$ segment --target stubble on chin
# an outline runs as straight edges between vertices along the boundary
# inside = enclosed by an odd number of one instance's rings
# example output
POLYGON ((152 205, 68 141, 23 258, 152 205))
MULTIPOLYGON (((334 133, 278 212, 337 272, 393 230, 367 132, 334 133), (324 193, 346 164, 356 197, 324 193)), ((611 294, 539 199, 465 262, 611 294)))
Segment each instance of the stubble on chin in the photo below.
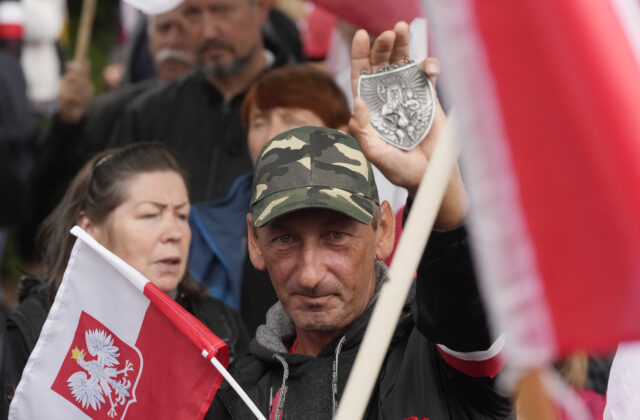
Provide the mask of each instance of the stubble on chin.
POLYGON ((229 63, 219 63, 221 62, 205 63, 203 66, 205 74, 208 78, 216 80, 217 79, 226 79, 244 71, 249 65, 258 47, 254 47, 244 56, 240 57, 236 57, 229 63))

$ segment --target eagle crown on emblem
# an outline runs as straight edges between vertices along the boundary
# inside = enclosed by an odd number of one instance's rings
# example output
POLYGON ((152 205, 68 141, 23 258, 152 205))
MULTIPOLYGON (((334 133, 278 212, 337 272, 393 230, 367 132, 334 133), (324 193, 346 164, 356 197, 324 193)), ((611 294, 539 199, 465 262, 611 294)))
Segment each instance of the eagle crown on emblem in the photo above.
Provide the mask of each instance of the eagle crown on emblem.
POLYGON ((112 366, 119 365, 119 348, 113 344, 114 338, 103 330, 85 330, 85 339, 89 353, 97 359, 91 360, 85 360, 85 350, 75 347, 72 351, 72 359, 76 360, 77 364, 88 373, 89 377, 82 371, 75 372, 67 380, 70 389, 77 402, 81 404, 83 409, 88 406, 97 411, 105 401, 103 394, 109 399, 110 407, 108 414, 112 418, 116 416, 116 407, 125 403, 126 399, 130 397, 129 389, 131 385, 131 381, 127 379, 128 372, 134 369, 133 363, 127 360, 124 369, 118 370, 112 366), (116 397, 111 396, 115 390, 116 397), (124 375, 121 379, 117 379, 120 375, 124 375))

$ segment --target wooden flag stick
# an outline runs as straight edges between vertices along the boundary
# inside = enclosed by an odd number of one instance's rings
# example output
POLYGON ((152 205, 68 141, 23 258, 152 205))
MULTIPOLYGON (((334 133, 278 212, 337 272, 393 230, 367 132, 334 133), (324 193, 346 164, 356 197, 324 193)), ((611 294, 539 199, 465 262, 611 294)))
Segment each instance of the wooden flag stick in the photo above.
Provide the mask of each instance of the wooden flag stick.
MULTIPOLYGON (((250 398, 241 387, 224 367, 216 358, 217 357, 212 357, 210 360, 214 366, 223 376, 249 408, 258 420, 265 420, 267 419, 263 416, 250 398)), ((202 354, 206 359, 208 355, 206 351, 207 350, 203 350, 202 354)))
POLYGON ((435 220, 453 169, 457 160, 458 150, 454 129, 455 123, 452 115, 435 146, 427 169, 417 192, 389 271, 389 281, 383 285, 348 381, 335 420, 349 420, 362 418, 397 323, 412 283, 413 278, 435 220))
POLYGON ((81 17, 78 28, 74 57, 74 61, 78 61, 78 62, 86 60, 88 56, 88 49, 91 37, 92 31, 97 5, 97 0, 84 0, 83 3, 81 17))
POLYGON ((516 386, 518 419, 523 420, 558 420, 552 401, 547 393, 544 385, 542 368, 530 372, 522 377, 516 386))

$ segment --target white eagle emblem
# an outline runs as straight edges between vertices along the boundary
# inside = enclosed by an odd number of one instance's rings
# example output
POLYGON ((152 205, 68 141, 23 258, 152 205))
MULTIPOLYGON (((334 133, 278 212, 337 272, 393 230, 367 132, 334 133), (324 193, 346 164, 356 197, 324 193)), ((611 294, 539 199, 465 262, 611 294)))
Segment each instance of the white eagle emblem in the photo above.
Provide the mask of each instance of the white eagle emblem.
POLYGON ((77 402, 81 404, 83 408, 89 406, 96 411, 100 410, 101 405, 105 403, 105 395, 111 405, 108 414, 112 418, 117 415, 116 411, 117 405, 124 406, 126 401, 130 396, 131 381, 127 379, 128 372, 134 369, 133 363, 126 359, 124 370, 117 370, 114 366, 119 365, 118 357, 120 356, 119 348, 113 345, 114 338, 103 330, 96 329, 85 331, 85 339, 89 353, 96 358, 92 360, 85 360, 85 350, 75 347, 72 351, 72 357, 84 371, 79 371, 72 374, 67 381, 69 387, 77 402), (85 371, 89 374, 87 378, 85 371))

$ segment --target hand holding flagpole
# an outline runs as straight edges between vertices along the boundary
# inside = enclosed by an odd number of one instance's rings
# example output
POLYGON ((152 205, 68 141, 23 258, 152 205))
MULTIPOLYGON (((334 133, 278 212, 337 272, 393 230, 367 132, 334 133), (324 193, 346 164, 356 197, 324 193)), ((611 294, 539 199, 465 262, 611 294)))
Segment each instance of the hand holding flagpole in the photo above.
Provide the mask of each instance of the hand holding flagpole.
POLYGON ((81 17, 78 28, 74 57, 74 61, 79 62, 87 60, 88 52, 97 5, 97 0, 84 0, 83 3, 81 17))
POLYGON ((389 281, 383 285, 340 404, 335 420, 343 420, 361 418, 364 413, 393 333, 412 282, 414 274, 432 228, 451 173, 455 165, 457 157, 457 148, 455 142, 453 118, 450 119, 437 144, 428 168, 424 175, 422 183, 418 190, 389 272, 389 281))

